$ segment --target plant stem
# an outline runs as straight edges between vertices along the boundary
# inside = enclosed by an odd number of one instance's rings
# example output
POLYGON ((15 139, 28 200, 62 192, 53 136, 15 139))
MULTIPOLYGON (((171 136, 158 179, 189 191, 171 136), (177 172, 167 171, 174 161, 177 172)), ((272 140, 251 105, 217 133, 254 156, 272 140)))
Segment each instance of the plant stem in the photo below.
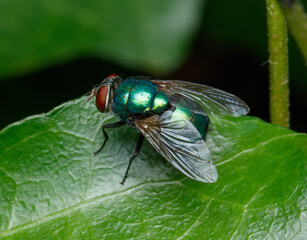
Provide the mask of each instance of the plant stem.
POLYGON ((284 16, 280 6, 277 0, 266 0, 267 10, 268 37, 269 49, 270 77, 270 117, 271 123, 277 124, 285 127, 289 127, 290 118, 289 107, 289 93, 288 70, 288 49, 287 44, 288 40, 287 35, 287 28, 284 16))
POLYGON ((296 1, 292 1, 292 3, 288 3, 283 0, 279 1, 283 3, 281 5, 287 21, 289 29, 302 53, 305 61, 306 67, 307 65, 307 17, 300 2, 296 1))

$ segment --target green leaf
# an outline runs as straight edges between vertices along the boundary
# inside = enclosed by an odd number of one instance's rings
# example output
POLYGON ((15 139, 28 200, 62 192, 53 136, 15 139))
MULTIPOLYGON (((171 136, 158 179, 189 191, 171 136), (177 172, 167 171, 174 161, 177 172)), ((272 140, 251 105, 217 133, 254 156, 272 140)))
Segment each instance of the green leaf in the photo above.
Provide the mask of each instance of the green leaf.
POLYGON ((178 66, 183 60, 187 53, 188 47, 200 23, 204 1, 198 0, 173 0, 163 1, 152 0, 148 1, 138 0, 123 0, 103 1, 99 0, 85 1, 64 1, 58 0, 50 1, 38 0, 18 1, 0 1, 0 44, 1 48, 0 55, 0 76, 8 76, 29 71, 56 63, 66 61, 81 55, 93 55, 122 64, 128 67, 159 73, 165 73, 178 66))
POLYGON ((307 183, 306 179, 307 139, 306 135, 266 123, 254 117, 228 118, 212 118, 212 125, 207 140, 219 172, 218 183, 210 184, 200 183, 187 178, 170 165, 146 142, 138 158, 133 163, 125 185, 119 185, 127 166, 129 157, 133 153, 137 138, 137 132, 125 126, 109 131, 109 140, 102 152, 94 157, 93 152, 101 145, 103 138, 100 128, 102 124, 115 121, 116 117, 98 112, 93 103, 86 103, 84 97, 61 105, 48 113, 31 117, 9 126, 0 132, 0 239, 148 239, 246 239, 307 239, 307 183))

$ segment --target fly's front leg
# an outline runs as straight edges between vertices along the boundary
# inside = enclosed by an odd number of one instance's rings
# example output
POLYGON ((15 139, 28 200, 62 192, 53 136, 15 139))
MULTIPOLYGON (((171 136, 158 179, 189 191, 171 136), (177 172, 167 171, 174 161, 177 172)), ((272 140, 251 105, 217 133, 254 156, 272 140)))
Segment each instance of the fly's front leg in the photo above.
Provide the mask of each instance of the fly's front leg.
POLYGON ((132 162, 136 157, 139 153, 143 142, 144 140, 144 136, 141 134, 140 133, 137 144, 135 151, 133 155, 129 160, 129 163, 124 176, 121 182, 119 183, 123 185, 126 179, 132 162))
POLYGON ((103 143, 100 148, 96 151, 94 153, 95 155, 99 153, 102 150, 106 143, 108 139, 108 135, 105 130, 107 128, 113 128, 121 126, 125 124, 125 122, 123 121, 118 121, 118 122, 107 124, 102 126, 102 130, 105 138, 103 143))

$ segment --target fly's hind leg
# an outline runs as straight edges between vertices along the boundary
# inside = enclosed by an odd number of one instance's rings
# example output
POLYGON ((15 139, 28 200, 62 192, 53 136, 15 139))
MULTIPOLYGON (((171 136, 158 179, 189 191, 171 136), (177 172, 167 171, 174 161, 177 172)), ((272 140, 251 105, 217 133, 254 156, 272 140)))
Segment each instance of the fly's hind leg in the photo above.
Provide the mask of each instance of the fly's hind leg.
POLYGON ((144 140, 144 136, 141 134, 140 133, 138 140, 137 145, 134 152, 133 156, 129 159, 129 163, 124 176, 121 182, 119 183, 123 185, 126 179, 132 162, 136 157, 139 153, 143 142, 144 140))
POLYGON ((118 122, 107 124, 102 126, 102 130, 105 138, 103 143, 100 148, 96 151, 94 153, 95 155, 99 153, 102 150, 106 143, 108 139, 108 135, 105 130, 107 128, 113 128, 121 126, 125 124, 125 122, 123 121, 118 121, 118 122))

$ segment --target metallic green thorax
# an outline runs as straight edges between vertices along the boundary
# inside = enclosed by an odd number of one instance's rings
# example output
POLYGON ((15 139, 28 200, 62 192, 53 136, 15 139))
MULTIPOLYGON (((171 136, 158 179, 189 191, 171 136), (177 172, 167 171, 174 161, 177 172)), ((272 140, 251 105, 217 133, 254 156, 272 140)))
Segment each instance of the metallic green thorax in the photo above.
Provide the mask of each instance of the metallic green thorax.
POLYGON ((125 119, 130 115, 139 114, 144 115, 151 114, 155 114, 160 112, 164 110, 168 104, 168 97, 165 93, 160 91, 157 86, 150 82, 146 80, 132 79, 127 79, 119 86, 115 93, 112 109, 114 113, 119 115, 121 118, 125 119))
MULTIPOLYGON (((122 120, 127 121, 128 116, 139 115, 145 116, 147 115, 160 113, 164 111, 169 103, 169 98, 164 92, 160 91, 158 87, 149 81, 131 78, 126 80, 120 84, 117 90, 116 90, 112 106, 113 112, 121 117, 122 120)), ((176 107, 172 107, 172 115, 170 120, 171 122, 179 120, 183 124, 188 124, 190 121, 198 131, 202 139, 204 138, 209 122, 209 118, 197 103, 192 102, 187 99, 178 98, 176 102, 176 107), (188 120, 183 122, 182 119, 188 120)))

